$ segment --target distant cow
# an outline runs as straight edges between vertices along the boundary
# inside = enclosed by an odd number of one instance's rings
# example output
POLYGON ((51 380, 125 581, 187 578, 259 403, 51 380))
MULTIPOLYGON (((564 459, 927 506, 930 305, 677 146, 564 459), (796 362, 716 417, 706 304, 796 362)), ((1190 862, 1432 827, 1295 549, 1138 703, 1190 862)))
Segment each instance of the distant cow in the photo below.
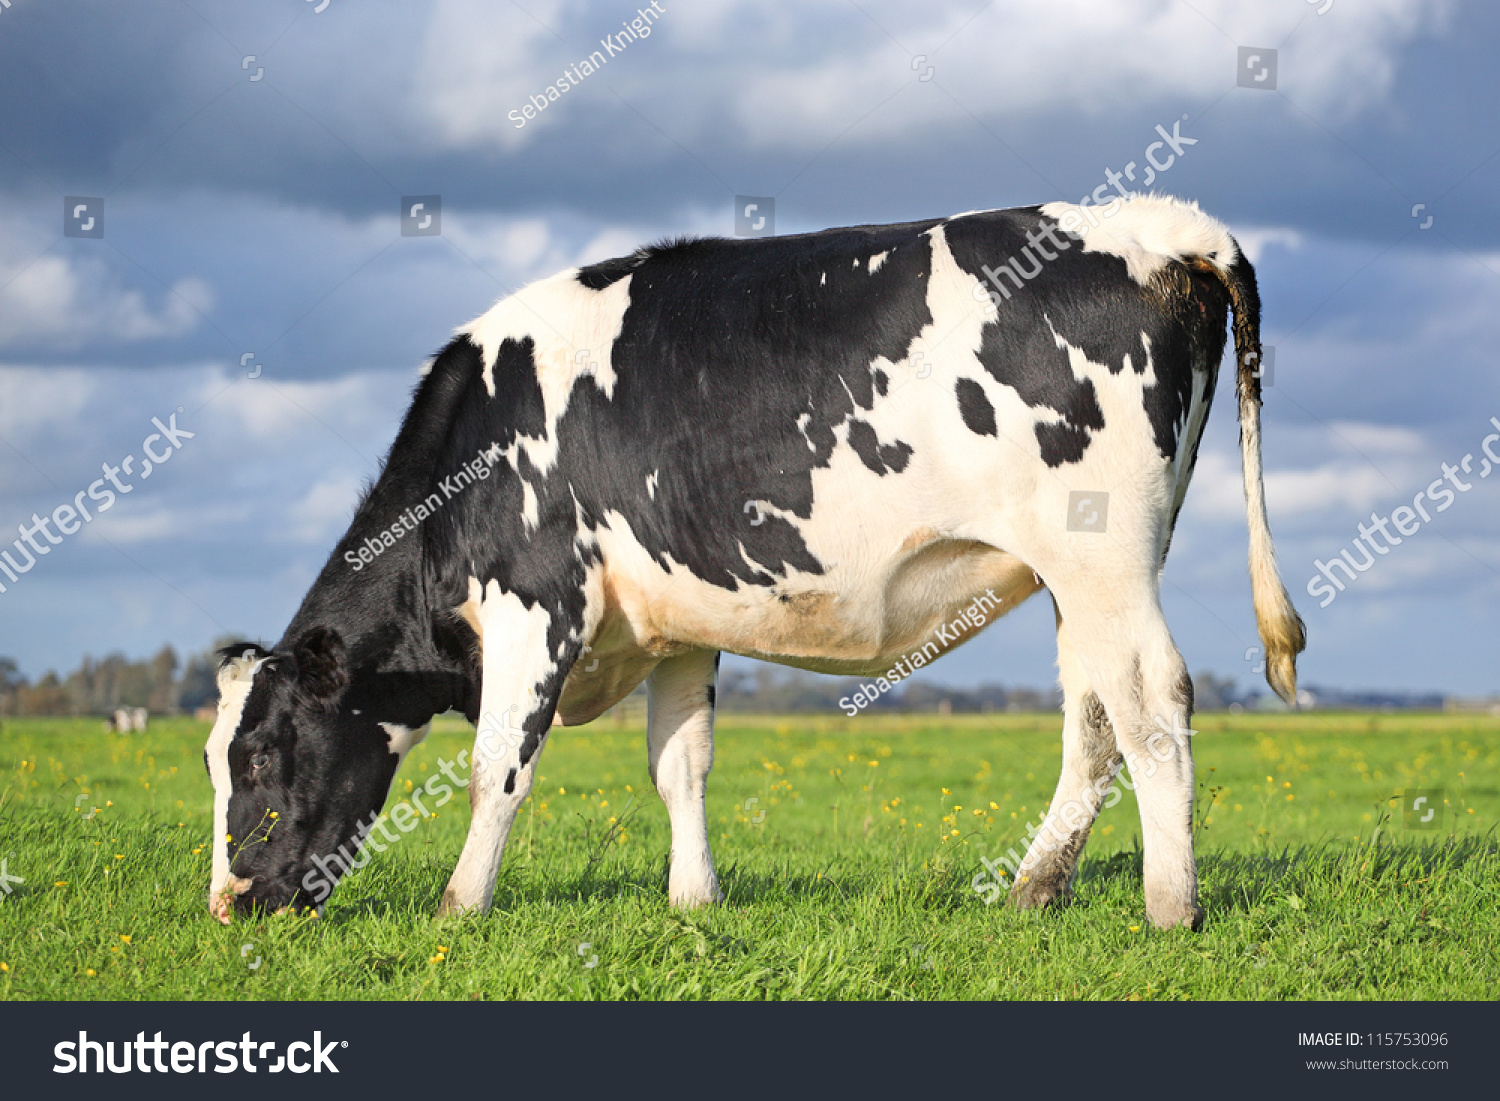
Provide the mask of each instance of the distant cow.
POLYGON ((1020 867, 1012 900, 1035 907, 1065 896, 1096 812, 1122 764, 1131 763, 1142 815, 1146 912, 1158 927, 1200 924, 1192 835, 1191 681, 1159 607, 1159 573, 1188 484, 1233 311, 1253 599, 1271 686, 1291 700, 1304 631, 1276 571, 1260 470, 1259 302, 1253 270, 1224 226, 1176 199, 1140 198, 1103 209, 1060 204, 768 239, 678 241, 544 279, 505 299, 459 333, 429 365, 379 477, 276 648, 240 644, 223 652, 220 713, 207 743, 216 835, 209 905, 214 915, 319 903, 358 854, 402 759, 433 715, 456 707, 480 728, 467 780, 473 824, 439 908, 448 913, 488 908, 506 840, 552 726, 587 723, 647 680, 649 767, 672 821, 669 899, 686 906, 720 899, 704 815, 720 650, 890 684, 980 629, 977 605, 1002 614, 1045 586, 1055 605, 1064 706, 1062 775, 1045 823, 1020 867))
POLYGON ((132 732, 146 732, 149 713, 145 707, 117 708, 105 721, 105 727, 106 731, 127 733, 132 732))

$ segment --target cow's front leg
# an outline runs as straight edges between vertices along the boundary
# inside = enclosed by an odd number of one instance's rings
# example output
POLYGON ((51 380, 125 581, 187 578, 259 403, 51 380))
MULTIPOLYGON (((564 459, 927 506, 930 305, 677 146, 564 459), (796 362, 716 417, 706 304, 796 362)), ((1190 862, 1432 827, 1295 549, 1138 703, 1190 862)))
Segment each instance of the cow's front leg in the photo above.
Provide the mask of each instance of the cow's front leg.
POLYGON ((582 647, 571 625, 556 623, 540 603, 528 607, 518 595, 502 592, 492 579, 477 610, 483 656, 481 708, 470 772, 471 825, 462 853, 442 897, 438 915, 488 910, 506 842, 519 807, 531 791, 535 770, 552 721, 564 679, 582 647))
POLYGON ((669 897, 671 904, 689 907, 722 899, 710 852, 705 804, 706 780, 713 763, 713 731, 718 653, 700 650, 661 661, 648 679, 648 749, 650 774, 668 810, 672 834, 669 897))

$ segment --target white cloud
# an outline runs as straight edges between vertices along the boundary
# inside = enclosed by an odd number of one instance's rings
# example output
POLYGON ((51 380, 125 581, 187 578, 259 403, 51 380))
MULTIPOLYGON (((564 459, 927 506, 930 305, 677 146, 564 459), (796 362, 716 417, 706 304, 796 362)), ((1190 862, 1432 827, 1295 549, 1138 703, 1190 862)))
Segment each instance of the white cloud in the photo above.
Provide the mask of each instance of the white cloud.
POLYGON ((598 35, 619 29, 595 5, 553 0, 530 6, 531 17, 477 0, 439 0, 433 11, 416 81, 422 132, 451 147, 520 148, 558 118, 584 110, 622 112, 614 91, 633 104, 666 81, 684 92, 670 99, 650 98, 649 119, 679 141, 709 136, 731 119, 744 143, 764 147, 821 147, 862 118, 862 137, 912 131, 935 122, 966 120, 965 108, 981 116, 1067 109, 1093 114, 1127 93, 1135 102, 1204 100, 1233 89, 1236 44, 1279 47, 1279 91, 1305 109, 1340 119, 1383 99, 1394 82, 1399 48, 1442 25, 1453 0, 1365 0, 1317 18, 1299 4, 1247 5, 1237 0, 1200 0, 1193 5, 1152 0, 1062 0, 1044 5, 1027 0, 1000 0, 975 13, 973 0, 942 0, 917 6, 897 0, 872 0, 834 12, 823 6, 723 0, 669 6, 654 36, 631 46, 521 129, 506 117, 596 47, 598 35), (915 81, 914 54, 935 70, 930 84, 915 81), (724 43, 733 40, 741 65, 725 64, 724 43), (892 105, 870 112, 905 85, 892 105))
MULTIPOLYGON (((505 288, 511 290, 566 269, 627 255, 646 242, 666 235, 667 227, 613 225, 570 218, 516 217, 479 214, 445 216, 444 232, 462 254, 479 263, 505 288)), ((722 217, 715 222, 705 217, 688 225, 701 225, 699 232, 711 233, 722 229, 722 217)), ((497 292, 496 299, 510 291, 497 292)))
POLYGON ((133 485, 131 494, 119 495, 108 512, 96 512, 92 521, 84 523, 77 536, 81 543, 90 545, 111 544, 121 547, 189 539, 215 527, 245 523, 253 518, 253 509, 248 502, 185 506, 169 491, 167 497, 150 497, 141 491, 151 488, 147 482, 128 483, 133 485))
POLYGON ((1426 444, 1420 433, 1410 428, 1397 425, 1369 424, 1345 421, 1332 421, 1328 427, 1334 438, 1348 448, 1375 458, 1391 456, 1421 455, 1426 449, 1426 444))
POLYGON ((1310 470, 1278 471, 1265 477, 1267 507, 1274 516, 1285 516, 1316 514, 1331 509, 1368 509, 1400 492, 1386 474, 1369 466, 1337 461, 1310 470))
MULTIPOLYGON (((81 542, 88 544, 110 543, 119 546, 128 546, 165 540, 183 533, 189 518, 180 511, 173 511, 157 503, 148 505, 145 509, 128 507, 135 504, 129 495, 118 495, 109 512, 97 513, 92 523, 85 523, 78 536, 81 542)), ((141 487, 135 485, 133 492, 141 487)))
POLYGON ((293 541, 326 547, 334 543, 348 527, 363 484, 360 477, 350 472, 322 478, 286 510, 286 537, 293 541))
POLYGON ((574 265, 577 250, 560 236, 551 219, 537 217, 516 218, 483 214, 451 217, 444 223, 444 231, 461 253, 479 262, 505 286, 516 287, 574 265))
POLYGON ((1262 227, 1232 228, 1232 233, 1246 257, 1254 264, 1259 263, 1268 245, 1275 245, 1290 251, 1300 250, 1304 240, 1303 234, 1297 230, 1285 227, 1262 227))
POLYGON ((176 280, 169 289, 153 296, 159 300, 154 306, 143 291, 124 286, 102 256, 83 257, 58 254, 55 244, 49 248, 43 235, 0 226, 0 291, 5 305, 0 311, 0 345, 45 340, 60 350, 72 350, 97 340, 130 341, 179 336, 193 330, 214 303, 213 290, 202 280, 193 276, 176 280))
POLYGON ((460 148, 486 144, 517 149, 530 136, 504 116, 558 78, 563 67, 588 55, 590 49, 559 42, 551 30, 585 11, 584 5, 566 0, 541 0, 522 11, 510 5, 502 8, 476 0, 441 0, 432 7, 423 55, 416 69, 415 90, 428 127, 444 144, 460 148))
POLYGON ((98 373, 76 368, 32 368, 16 366, 0 366, 0 437, 18 445, 53 426, 72 424, 85 409, 97 389, 98 373))
MULTIPOLYGON (((1493 588, 1500 565, 1493 544, 1455 536, 1436 524, 1425 527, 1396 546, 1391 546, 1385 555, 1375 554, 1375 564, 1359 576, 1358 581, 1349 585, 1349 591, 1386 594, 1420 592, 1426 583, 1439 579, 1472 575, 1478 585, 1493 588)), ((1363 563, 1368 553, 1362 546, 1354 550, 1358 527, 1351 526, 1340 543, 1326 542, 1315 558, 1327 562, 1347 549, 1356 562, 1363 563)), ((1384 539, 1376 539, 1383 546, 1384 539)))
POLYGON ((197 404, 208 402, 209 416, 229 418, 255 442, 284 442, 318 425, 347 439, 353 437, 352 448, 361 442, 359 430, 399 415, 400 409, 388 408, 389 372, 350 375, 334 380, 301 382, 267 378, 249 379, 232 371, 226 376, 216 372, 200 381, 197 404))
MULTIPOLYGON (((1323 514, 1327 512, 1367 511, 1384 502, 1400 498, 1409 485, 1415 490, 1428 483, 1438 467, 1438 460, 1428 456, 1429 446, 1418 431, 1399 426, 1338 422, 1328 426, 1309 429, 1304 433, 1322 440, 1322 457, 1315 465, 1292 469, 1270 467, 1265 474, 1267 508, 1274 523, 1277 518, 1323 514)), ((1243 522, 1246 516, 1240 453, 1205 449, 1200 451, 1186 508, 1194 518, 1210 520, 1243 522)))

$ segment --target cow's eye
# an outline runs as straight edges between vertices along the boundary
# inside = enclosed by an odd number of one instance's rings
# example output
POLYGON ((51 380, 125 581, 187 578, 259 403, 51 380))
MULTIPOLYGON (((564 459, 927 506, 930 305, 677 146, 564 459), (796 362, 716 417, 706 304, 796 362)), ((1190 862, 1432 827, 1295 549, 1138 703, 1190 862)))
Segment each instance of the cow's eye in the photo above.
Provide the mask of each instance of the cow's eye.
POLYGON ((269 756, 265 753, 258 753, 251 758, 251 767, 253 771, 259 771, 269 764, 269 756))

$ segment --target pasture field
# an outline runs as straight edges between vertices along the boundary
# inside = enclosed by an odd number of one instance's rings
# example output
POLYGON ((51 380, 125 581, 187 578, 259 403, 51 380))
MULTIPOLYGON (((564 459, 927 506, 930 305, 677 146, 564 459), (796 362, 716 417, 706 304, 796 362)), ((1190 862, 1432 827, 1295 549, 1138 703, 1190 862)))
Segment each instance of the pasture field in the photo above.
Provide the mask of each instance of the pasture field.
MULTIPOLYGON (((1073 906, 1037 915, 988 904, 972 885, 982 858, 1003 856, 1045 806, 1058 776, 1060 715, 721 718, 707 804, 725 904, 682 914, 666 905, 667 816, 648 779, 640 721, 554 731, 510 843, 491 914, 436 921, 431 917, 468 827, 465 797, 434 807, 399 841, 340 884, 322 917, 284 915, 222 928, 206 913, 211 791, 201 763, 207 723, 159 719, 145 735, 103 734, 99 720, 7 720, 0 734, 0 848, 11 893, 0 893, 0 998, 27 999, 1494 999, 1500 980, 1500 720, 1488 716, 1315 713, 1196 717, 1200 801, 1196 819, 1205 930, 1161 933, 1145 923, 1137 810, 1131 793, 1103 812, 1086 853, 1073 906), (1404 824, 1398 791, 1442 788, 1441 808, 1424 829, 1404 824)), ((386 809, 472 740, 468 725, 447 717, 406 761, 386 809)))

